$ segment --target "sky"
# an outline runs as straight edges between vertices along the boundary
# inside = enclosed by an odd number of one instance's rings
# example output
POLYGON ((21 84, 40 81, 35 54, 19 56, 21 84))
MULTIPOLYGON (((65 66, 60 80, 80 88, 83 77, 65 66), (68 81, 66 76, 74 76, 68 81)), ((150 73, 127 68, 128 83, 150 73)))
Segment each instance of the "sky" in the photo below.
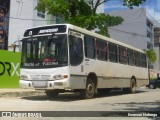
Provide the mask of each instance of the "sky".
MULTIPOLYGON (((143 5, 139 7, 143 7, 142 6, 146 7, 146 10, 149 15, 149 17, 150 17, 156 20, 160 23, 160 0, 146 0, 146 3, 143 5)), ((108 12, 118 10, 128 9, 128 8, 123 6, 123 2, 122 1, 124 0, 110 0, 110 1, 105 3, 104 8, 104 12, 108 12)))

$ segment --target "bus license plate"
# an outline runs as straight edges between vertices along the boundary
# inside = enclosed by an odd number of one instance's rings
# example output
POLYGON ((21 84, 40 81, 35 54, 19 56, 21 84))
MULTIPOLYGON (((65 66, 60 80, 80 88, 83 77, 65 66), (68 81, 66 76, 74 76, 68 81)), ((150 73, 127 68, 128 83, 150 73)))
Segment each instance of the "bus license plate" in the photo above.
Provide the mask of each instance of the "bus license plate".
POLYGON ((47 82, 45 81, 33 81, 33 86, 38 88, 47 87, 47 82))

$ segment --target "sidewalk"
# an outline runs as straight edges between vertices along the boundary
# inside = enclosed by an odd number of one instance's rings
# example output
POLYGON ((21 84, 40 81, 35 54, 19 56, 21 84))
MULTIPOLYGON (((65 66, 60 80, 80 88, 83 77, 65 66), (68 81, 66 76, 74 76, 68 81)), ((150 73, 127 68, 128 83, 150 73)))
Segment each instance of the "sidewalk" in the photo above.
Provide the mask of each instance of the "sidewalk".
POLYGON ((9 89, 0 89, 0 97, 23 97, 34 96, 38 95, 36 96, 41 95, 45 95, 44 90, 40 90, 28 89, 23 89, 17 88, 13 89, 7 88, 9 89))

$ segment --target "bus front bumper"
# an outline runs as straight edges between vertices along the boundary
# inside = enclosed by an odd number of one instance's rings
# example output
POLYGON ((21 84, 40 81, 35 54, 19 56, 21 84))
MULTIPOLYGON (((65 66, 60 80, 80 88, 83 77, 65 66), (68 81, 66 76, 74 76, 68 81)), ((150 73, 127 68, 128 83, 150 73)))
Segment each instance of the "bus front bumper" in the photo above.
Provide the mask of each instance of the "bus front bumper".
POLYGON ((67 79, 63 79, 63 80, 50 81, 38 80, 35 81, 31 80, 20 80, 19 84, 20 82, 20 88, 29 89, 45 89, 43 90, 48 89, 69 89, 67 79))

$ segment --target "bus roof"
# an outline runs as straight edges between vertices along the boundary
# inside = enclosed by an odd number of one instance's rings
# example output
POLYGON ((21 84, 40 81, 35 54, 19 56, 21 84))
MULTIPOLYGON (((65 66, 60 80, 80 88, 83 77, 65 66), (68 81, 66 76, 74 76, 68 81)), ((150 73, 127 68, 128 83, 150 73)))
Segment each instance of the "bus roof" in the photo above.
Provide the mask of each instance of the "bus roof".
POLYGON ((52 25, 48 25, 33 27, 28 29, 25 31, 38 28, 48 27, 61 25, 60 26, 66 25, 68 29, 74 30, 79 32, 85 34, 92 36, 96 38, 102 39, 112 43, 114 43, 118 45, 126 47, 140 52, 145 53, 144 51, 140 49, 135 47, 119 41, 108 37, 104 36, 88 30, 81 28, 71 24, 50 24, 52 25))

